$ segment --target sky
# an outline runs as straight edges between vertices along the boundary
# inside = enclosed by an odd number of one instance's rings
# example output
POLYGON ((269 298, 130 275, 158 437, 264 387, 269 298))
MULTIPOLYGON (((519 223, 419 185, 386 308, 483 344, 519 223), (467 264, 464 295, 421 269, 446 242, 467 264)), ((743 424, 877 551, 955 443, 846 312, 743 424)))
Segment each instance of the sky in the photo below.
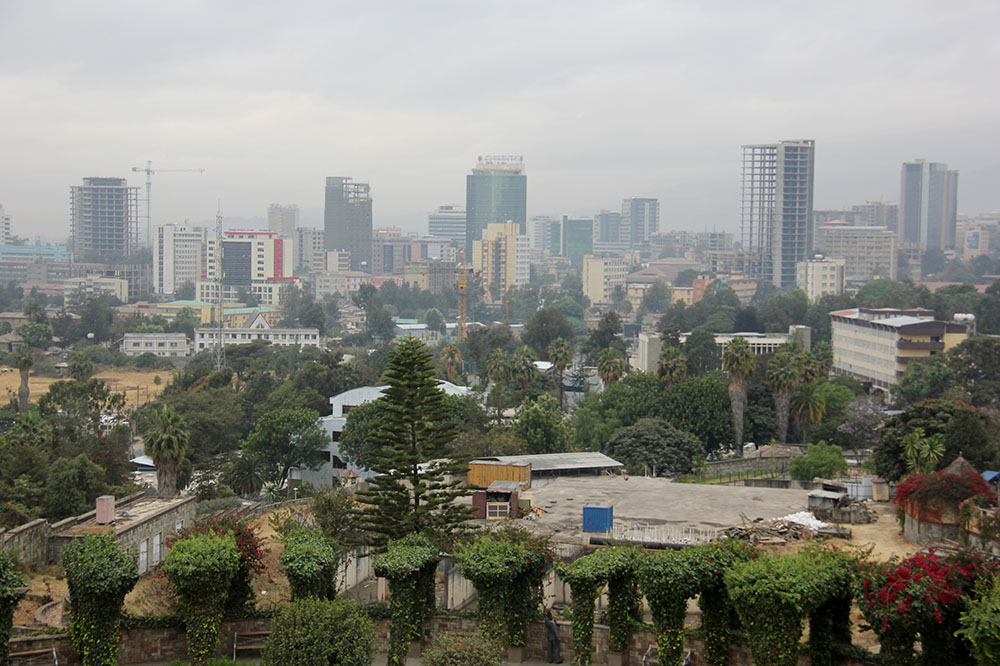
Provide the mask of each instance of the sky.
POLYGON ((466 176, 480 154, 523 154, 528 180, 528 215, 618 210, 623 197, 655 196, 661 199, 661 228, 738 230, 740 145, 803 138, 816 140, 815 209, 836 208, 871 200, 897 201, 901 162, 922 156, 960 170, 959 212, 972 215, 1000 208, 1000 39, 1000 2, 849 2, 591 2, 584 0, 297 2, 174 0, 167 2, 0 0, 0 203, 13 218, 15 235, 60 238, 69 234, 68 188, 88 176, 119 176, 144 187, 145 175, 130 170, 151 160, 154 168, 204 170, 153 175, 152 223, 212 220, 218 206, 230 221, 265 217, 268 203, 297 203, 305 226, 321 226, 325 176, 347 176, 370 183, 376 225, 425 230, 427 212, 444 203, 464 203, 466 176))

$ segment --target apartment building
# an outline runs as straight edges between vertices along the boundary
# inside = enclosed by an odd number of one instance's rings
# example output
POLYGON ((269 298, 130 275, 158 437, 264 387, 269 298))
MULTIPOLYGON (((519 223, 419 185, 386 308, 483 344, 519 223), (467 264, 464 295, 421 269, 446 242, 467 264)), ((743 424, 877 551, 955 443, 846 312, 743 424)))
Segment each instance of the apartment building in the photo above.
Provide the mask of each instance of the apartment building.
POLYGON ((582 271, 583 290, 586 297, 590 299, 592 304, 607 304, 611 302, 615 287, 621 287, 624 291, 627 266, 622 258, 603 255, 586 254, 583 258, 582 271))
POLYGON ((845 263, 844 272, 845 285, 849 287, 862 285, 877 277, 895 278, 897 266, 896 234, 885 227, 855 226, 825 226, 823 230, 823 255, 830 258, 843 259, 845 263))
POLYGON ((472 241, 473 270, 481 275, 483 283, 487 288, 487 299, 501 298, 508 288, 524 286, 530 281, 530 244, 529 237, 521 233, 519 223, 487 224, 484 240, 472 241))
POLYGON ((845 260, 841 258, 819 257, 800 262, 796 266, 796 287, 807 294, 810 301, 815 301, 825 295, 836 295, 844 292, 845 282, 845 260))
POLYGON ((187 282, 194 284, 204 275, 207 228, 203 227, 172 224, 154 226, 153 236, 153 268, 154 290, 156 294, 173 294, 182 283, 187 282))

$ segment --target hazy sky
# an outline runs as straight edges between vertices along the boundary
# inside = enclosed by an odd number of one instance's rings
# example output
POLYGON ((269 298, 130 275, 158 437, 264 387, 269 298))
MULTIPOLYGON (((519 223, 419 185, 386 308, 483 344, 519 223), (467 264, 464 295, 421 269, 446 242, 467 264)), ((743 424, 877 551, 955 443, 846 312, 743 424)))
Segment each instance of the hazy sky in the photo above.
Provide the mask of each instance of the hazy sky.
POLYGON ((813 137, 817 143, 816 208, 831 208, 872 199, 898 200, 900 162, 922 156, 960 169, 959 208, 964 214, 1000 209, 1000 39, 999 2, 588 2, 584 0, 416 2, 222 2, 172 0, 168 2, 0 0, 0 198, 20 235, 64 236, 68 230, 68 187, 87 175, 127 176, 134 185, 145 181, 129 169, 150 159, 156 168, 199 167, 206 172, 154 175, 153 222, 211 219, 219 199, 227 217, 263 217, 270 202, 298 203, 308 224, 322 214, 324 177, 339 174, 371 182, 376 225, 420 220, 439 203, 464 203, 465 177, 479 154, 524 154, 528 176, 529 214, 615 210, 625 196, 660 196, 663 228, 737 228, 740 144, 813 137))

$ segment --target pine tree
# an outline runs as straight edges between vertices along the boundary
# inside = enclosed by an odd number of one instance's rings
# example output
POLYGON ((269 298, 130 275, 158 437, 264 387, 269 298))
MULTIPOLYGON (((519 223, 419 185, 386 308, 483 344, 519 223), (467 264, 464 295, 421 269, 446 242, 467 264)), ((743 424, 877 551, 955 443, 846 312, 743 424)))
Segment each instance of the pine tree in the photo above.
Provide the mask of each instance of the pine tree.
POLYGON ((451 444, 457 433, 457 425, 451 420, 444 403, 444 393, 436 384, 431 351, 416 338, 404 338, 391 355, 385 375, 387 386, 383 391, 384 417, 374 435, 378 442, 371 466, 377 475, 371 479, 369 490, 359 494, 364 510, 362 519, 374 545, 383 546, 388 542, 410 534, 421 533, 442 542, 462 523, 472 517, 470 507, 455 501, 471 492, 463 484, 467 470, 467 460, 456 456, 451 444))

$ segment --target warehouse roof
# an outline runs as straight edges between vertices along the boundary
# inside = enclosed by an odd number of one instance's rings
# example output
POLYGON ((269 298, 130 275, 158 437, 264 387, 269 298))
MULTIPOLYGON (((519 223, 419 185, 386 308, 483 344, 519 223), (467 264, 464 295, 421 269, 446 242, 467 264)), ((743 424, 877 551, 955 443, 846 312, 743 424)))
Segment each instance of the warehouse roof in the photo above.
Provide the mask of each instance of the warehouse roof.
POLYGON ((504 464, 530 464, 533 473, 549 471, 602 468, 623 467, 623 464, 599 452, 574 452, 570 453, 563 453, 485 457, 474 460, 473 462, 496 462, 504 464))

